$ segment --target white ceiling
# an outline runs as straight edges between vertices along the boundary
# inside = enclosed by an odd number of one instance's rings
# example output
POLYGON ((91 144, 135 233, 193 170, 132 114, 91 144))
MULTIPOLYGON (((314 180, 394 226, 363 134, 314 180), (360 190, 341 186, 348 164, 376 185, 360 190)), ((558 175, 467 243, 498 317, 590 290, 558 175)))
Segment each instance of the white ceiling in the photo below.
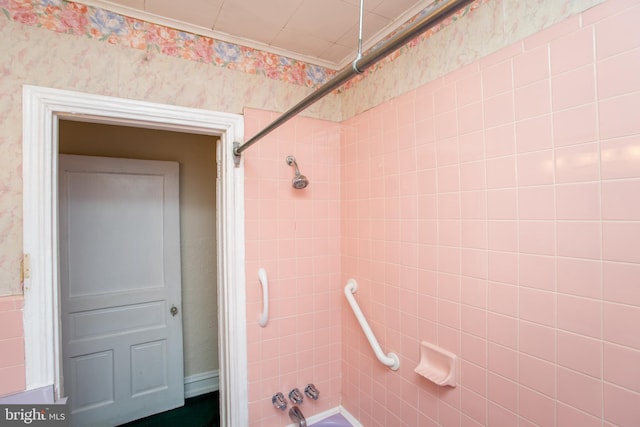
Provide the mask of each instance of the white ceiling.
MULTIPOLYGON (((233 43, 251 47, 334 69, 339 69, 353 61, 357 52, 359 25, 359 14, 360 0, 134 0, 75 0, 78 2, 159 24, 233 43)), ((364 0, 363 50, 376 43, 433 2, 433 0, 364 0)))

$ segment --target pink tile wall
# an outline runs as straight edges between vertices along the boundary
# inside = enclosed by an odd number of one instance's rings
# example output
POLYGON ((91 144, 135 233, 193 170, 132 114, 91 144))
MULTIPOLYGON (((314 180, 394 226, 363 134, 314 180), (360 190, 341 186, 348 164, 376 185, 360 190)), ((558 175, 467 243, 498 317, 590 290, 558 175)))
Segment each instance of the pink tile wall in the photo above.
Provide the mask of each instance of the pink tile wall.
POLYGON ((22 314, 23 300, 22 296, 0 297, 0 396, 11 394, 25 390, 25 362, 23 324, 22 314))
MULTIPOLYGON (((302 391, 307 384, 314 383, 323 397, 316 402, 306 398, 301 408, 306 417, 341 404, 341 339, 340 244, 340 124, 313 119, 296 117, 243 154, 245 165, 245 189, 248 365, 250 421, 253 426, 282 426, 290 423, 287 413, 275 409, 271 402, 272 395, 279 391, 286 395, 296 386, 302 391), (270 321, 264 329, 257 324, 262 307, 262 294, 256 273, 263 266, 268 274, 270 293, 270 321), (288 155, 295 155, 301 171, 311 182, 305 190, 296 190, 290 185, 295 171, 284 161, 288 155)), ((245 113, 246 135, 251 136, 276 118, 276 114, 248 109, 245 113)))
POLYGON ((366 426, 493 425, 596 426, 606 425, 637 426, 640 418, 640 78, 640 6, 636 1, 612 0, 482 60, 344 122, 342 132, 342 283, 353 276, 361 285, 356 297, 384 349, 400 354, 401 368, 395 373, 378 363, 348 307, 343 305, 342 404, 366 426), (414 372, 422 339, 459 354, 459 385, 455 388, 439 388, 414 372))

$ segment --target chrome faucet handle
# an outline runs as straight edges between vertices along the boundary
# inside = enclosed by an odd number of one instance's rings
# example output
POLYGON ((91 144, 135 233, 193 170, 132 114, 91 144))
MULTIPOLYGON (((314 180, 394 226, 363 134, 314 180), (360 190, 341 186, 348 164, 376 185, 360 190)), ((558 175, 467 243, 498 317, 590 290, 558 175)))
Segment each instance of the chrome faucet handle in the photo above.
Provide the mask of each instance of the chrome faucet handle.
POLYGON ((283 394, 280 392, 277 393, 272 396, 272 402, 274 406, 275 407, 283 411, 287 408, 287 403, 285 399, 283 394))
POLYGON ((318 400, 319 396, 319 392, 317 388, 316 388, 314 384, 308 384, 305 389, 305 395, 311 399, 316 400, 318 400))
POLYGON ((303 401, 303 396, 299 389, 297 388, 293 388, 289 393, 289 399, 295 404, 301 404, 303 401))

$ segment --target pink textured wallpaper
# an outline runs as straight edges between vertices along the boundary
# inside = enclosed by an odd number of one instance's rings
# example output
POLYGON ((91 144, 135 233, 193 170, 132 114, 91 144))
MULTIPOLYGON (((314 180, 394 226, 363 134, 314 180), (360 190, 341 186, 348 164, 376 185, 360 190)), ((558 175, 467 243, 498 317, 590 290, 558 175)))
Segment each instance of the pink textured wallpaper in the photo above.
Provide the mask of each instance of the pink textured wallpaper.
POLYGON ((401 369, 394 373, 377 362, 350 310, 342 305, 342 404, 366 426, 637 426, 640 419, 640 127, 640 32, 640 5, 635 1, 609 1, 407 94, 350 119, 342 125, 342 283, 353 276, 361 285, 357 297, 384 349, 400 354, 401 369), (422 339, 458 354, 459 379, 457 388, 439 388, 414 372, 422 339))
POLYGON ((0 351, 0 396, 3 396, 24 390, 25 386, 25 370, 23 328, 22 314, 23 302, 23 296, 12 296, 8 297, 0 297, 0 347, 3 351, 0 351))
MULTIPOLYGON (((281 391, 285 396, 296 386, 302 391, 307 384, 314 383, 323 397, 316 402, 306 398, 301 408, 307 417, 339 405, 341 385, 340 268, 340 163, 339 158, 340 124, 314 119, 296 117, 243 154, 245 165, 245 184, 247 308, 249 407, 252 426, 283 426, 290 422, 287 412, 278 411, 271 404, 272 395, 281 391), (264 329, 257 324, 262 308, 262 291, 256 274, 261 267, 265 268, 269 280, 270 298, 270 321, 264 329), (294 170, 285 160, 289 154, 296 157, 301 173, 309 178, 309 186, 301 191, 291 187, 294 170)), ((248 138, 276 118, 277 114, 251 110, 245 110, 246 134, 248 138)))

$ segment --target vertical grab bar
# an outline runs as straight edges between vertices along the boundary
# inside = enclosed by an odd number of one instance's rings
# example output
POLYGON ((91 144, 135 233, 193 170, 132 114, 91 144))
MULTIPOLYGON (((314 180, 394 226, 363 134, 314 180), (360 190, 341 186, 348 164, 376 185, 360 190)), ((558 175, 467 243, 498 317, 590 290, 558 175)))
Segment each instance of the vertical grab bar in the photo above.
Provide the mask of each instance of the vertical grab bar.
POLYGON ((258 322, 261 327, 266 327, 267 323, 268 323, 269 311, 268 285, 268 281, 265 268, 260 268, 258 271, 258 276, 262 289, 263 309, 258 322))
POLYGON ((344 293, 366 337, 376 356, 380 362, 394 371, 399 369, 400 362, 398 357, 395 353, 391 352, 386 355, 383 352, 376 338, 353 295, 357 290, 357 282, 353 279, 349 279, 344 289, 344 293))

